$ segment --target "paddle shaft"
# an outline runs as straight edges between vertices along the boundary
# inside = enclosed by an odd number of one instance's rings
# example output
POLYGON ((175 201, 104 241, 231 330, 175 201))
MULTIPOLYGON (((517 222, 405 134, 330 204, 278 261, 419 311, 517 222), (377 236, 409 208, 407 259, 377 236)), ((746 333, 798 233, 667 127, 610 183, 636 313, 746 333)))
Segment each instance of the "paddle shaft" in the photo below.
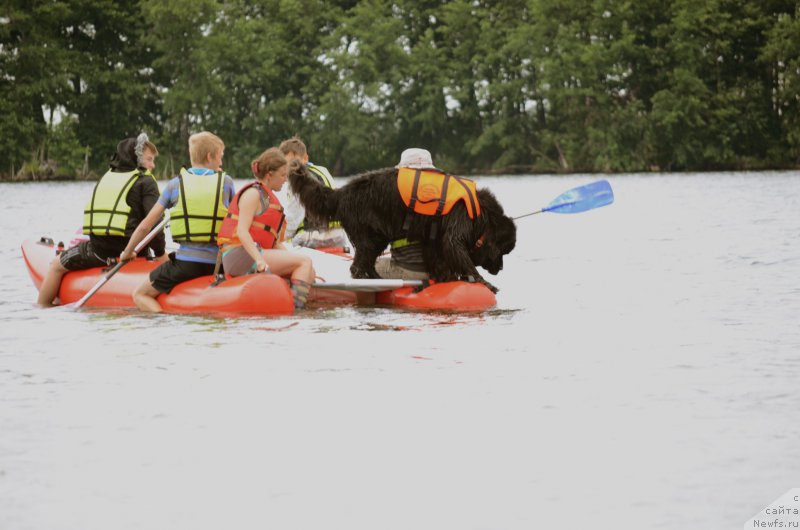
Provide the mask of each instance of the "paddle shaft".
POLYGON ((538 214, 543 212, 544 210, 545 209, 541 209, 530 213, 521 215, 519 216, 513 217, 514 220, 519 219, 530 216, 538 214))
POLYGON ((560 208, 569 206, 575 203, 565 203, 559 205, 549 206, 533 212, 519 216, 513 218, 514 220, 534 215, 545 212, 552 211, 558 211, 560 208))
MULTIPOLYGON (((120 261, 79 300, 74 305, 75 308, 80 308, 129 261, 120 261)), ((166 217, 150 231, 134 249, 134 253, 137 254, 150 243, 155 236, 165 227, 170 218, 166 217)))

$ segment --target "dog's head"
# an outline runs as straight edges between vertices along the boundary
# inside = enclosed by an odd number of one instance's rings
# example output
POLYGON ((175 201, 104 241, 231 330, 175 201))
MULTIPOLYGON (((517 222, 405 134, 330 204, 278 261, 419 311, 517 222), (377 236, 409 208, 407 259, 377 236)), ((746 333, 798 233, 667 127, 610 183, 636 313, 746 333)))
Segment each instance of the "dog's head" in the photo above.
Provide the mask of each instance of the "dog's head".
POLYGON ((481 215, 485 221, 482 244, 474 249, 471 255, 474 264, 483 268, 491 274, 495 275, 503 269, 503 256, 509 253, 514 249, 516 242, 516 227, 512 219, 504 215, 503 209, 492 193, 482 188, 478 193, 478 197, 481 207, 481 215))
POLYGON ((287 179, 291 184, 293 179, 296 180, 307 175, 307 170, 305 165, 299 159, 294 159, 288 163, 288 168, 287 179))

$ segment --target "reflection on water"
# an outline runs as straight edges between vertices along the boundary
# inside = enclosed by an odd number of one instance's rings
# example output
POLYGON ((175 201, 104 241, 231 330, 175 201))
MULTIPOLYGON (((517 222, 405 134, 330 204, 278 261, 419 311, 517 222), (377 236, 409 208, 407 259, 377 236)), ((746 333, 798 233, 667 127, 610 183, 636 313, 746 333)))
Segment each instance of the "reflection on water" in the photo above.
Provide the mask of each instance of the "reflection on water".
MULTIPOLYGON (((617 203, 601 210, 572 215, 543 214, 518 221, 518 245, 493 283, 500 288, 497 309, 481 313, 414 312, 380 307, 329 307, 306 310, 296 318, 226 318, 198 315, 145 315, 133 310, 42 310, 32 306, 36 296, 19 253, 21 239, 43 235, 67 241, 81 221, 81 209, 92 183, 0 184, 0 194, 14 199, 2 211, 0 303, 0 524, 3 529, 298 528, 605 528, 611 520, 619 528, 737 528, 760 508, 796 484, 800 471, 799 427, 793 419, 800 406, 800 331, 796 317, 800 312, 800 178, 791 173, 650 175, 610 176, 617 203), (47 216, 32 214, 47 204, 47 216)), ((565 190, 594 180, 596 176, 484 178, 511 216, 538 209, 565 190)))

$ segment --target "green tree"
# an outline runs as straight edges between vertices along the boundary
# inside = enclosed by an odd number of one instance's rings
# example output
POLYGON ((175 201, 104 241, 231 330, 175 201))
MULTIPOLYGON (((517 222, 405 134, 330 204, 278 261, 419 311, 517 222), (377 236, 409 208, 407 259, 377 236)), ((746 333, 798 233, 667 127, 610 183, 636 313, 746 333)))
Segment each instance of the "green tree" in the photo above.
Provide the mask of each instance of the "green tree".
POLYGON ((438 41, 442 49, 440 62, 437 66, 445 76, 443 89, 448 126, 438 162, 442 167, 451 168, 455 171, 473 170, 484 166, 485 162, 481 157, 483 149, 476 145, 482 134, 484 121, 481 94, 486 87, 482 75, 483 53, 481 35, 485 8, 469 0, 456 0, 444 4, 439 12, 441 24, 436 28, 438 41))
POLYGON ((147 48, 145 29, 138 2, 118 2, 111 0, 71 0, 60 29, 60 36, 67 54, 70 93, 66 108, 67 112, 77 116, 80 126, 77 130, 79 139, 93 151, 90 160, 91 167, 103 169, 121 137, 136 135, 144 129, 155 129, 155 94, 151 83, 149 66, 153 55, 147 48))
POLYGON ((210 129, 227 143, 225 166, 235 176, 249 175, 248 162, 263 149, 297 133, 308 143, 312 158, 341 175, 395 163, 401 150, 410 146, 428 147, 439 165, 454 171, 627 171, 647 169, 701 169, 787 166, 800 162, 800 14, 796 1, 682 0, 362 0, 143 0, 121 3, 110 0, 7 0, 0 21, 0 175, 14 175, 20 167, 50 165, 82 172, 89 152, 88 169, 101 170, 119 138, 146 130, 160 147, 160 172, 173 174, 188 161, 187 140, 191 133, 210 129))
POLYGON ((632 91, 629 81, 641 78, 641 57, 646 54, 647 39, 638 41, 631 26, 637 15, 632 3, 621 0, 597 0, 588 3, 575 0, 560 0, 556 2, 532 0, 531 38, 541 62, 541 81, 545 95, 544 104, 547 124, 540 150, 551 160, 557 160, 560 170, 628 170, 640 168, 645 164, 642 154, 646 151, 641 143, 647 126, 645 114, 647 105, 642 99, 641 86, 632 91))
POLYGON ((780 142, 773 146, 767 159, 775 164, 788 164, 797 165, 800 161, 800 7, 791 2, 781 2, 776 4, 772 16, 775 23, 767 32, 767 40, 761 51, 761 58, 765 63, 769 78, 772 97, 769 100, 776 130, 780 137, 780 142))
POLYGON ((394 89, 403 78, 407 56, 400 42, 403 29, 402 19, 393 15, 391 3, 384 0, 368 0, 358 3, 343 14, 341 24, 331 35, 324 57, 336 81, 327 94, 323 94, 312 119, 326 126, 315 136, 319 142, 333 147, 336 152, 335 170, 345 174, 390 164, 397 157, 396 147, 399 143, 396 125, 391 109, 394 89))
POLYGON ((0 80, 0 94, 9 117, 0 124, 0 132, 6 147, 0 166, 10 168, 24 160, 45 160, 51 157, 49 150, 50 136, 61 130, 54 127, 59 119, 77 118, 79 125, 73 131, 82 146, 90 148, 90 166, 102 169, 119 139, 156 123, 152 118, 154 100, 148 77, 149 54, 140 39, 144 29, 136 2, 121 3, 105 0, 37 1, 30 2, 9 2, 8 16, 0 23, 0 58, 3 74, 0 80))
POLYGON ((52 127, 49 137, 49 157, 57 162, 58 176, 62 178, 72 178, 76 176, 87 177, 89 149, 82 144, 78 137, 78 121, 72 117, 67 117, 52 127))
POLYGON ((652 121, 659 165, 667 169, 702 169, 748 167, 765 159, 772 146, 780 141, 771 106, 771 87, 770 71, 759 58, 774 18, 770 13, 770 3, 757 3, 720 0, 698 3, 685 0, 674 0, 672 15, 672 38, 667 47, 670 55, 666 85, 654 95, 652 121))
POLYGON ((68 11, 65 3, 38 1, 30 2, 8 1, 7 10, 0 21, 0 121, 0 168, 11 176, 26 162, 34 160, 43 162, 47 155, 47 119, 43 111, 47 105, 53 111, 68 102, 68 87, 66 83, 67 61, 59 37, 62 21, 68 11))
POLYGON ((173 155, 168 170, 174 172, 179 165, 188 163, 186 146, 189 135, 200 130, 209 130, 220 136, 226 144, 225 166, 234 175, 249 176, 249 162, 262 150, 296 133, 313 136, 319 131, 319 124, 313 123, 321 92, 334 82, 332 75, 319 61, 321 42, 334 28, 338 10, 326 8, 327 3, 317 0, 233 0, 229 2, 143 0, 145 17, 152 27, 153 44, 159 55, 154 65, 163 103, 163 141, 173 155))
POLYGON ((510 2, 482 2, 477 14, 480 21, 480 32, 478 52, 479 62, 477 66, 479 106, 482 118, 482 127, 479 135, 469 142, 470 155, 476 156, 480 166, 502 170, 517 165, 529 166, 533 160, 539 134, 542 127, 540 110, 542 102, 538 74, 539 60, 529 43, 530 10, 525 0, 515 0, 510 2))
POLYGON ((160 129, 155 138, 163 153, 160 165, 170 174, 175 174, 181 166, 189 164, 187 143, 189 135, 201 130, 209 115, 225 103, 214 101, 215 85, 209 66, 211 62, 205 45, 219 9, 219 4, 213 0, 142 0, 141 7, 143 18, 148 28, 148 44, 154 52, 154 58, 151 64, 154 82, 159 90, 161 114, 159 118, 160 129))

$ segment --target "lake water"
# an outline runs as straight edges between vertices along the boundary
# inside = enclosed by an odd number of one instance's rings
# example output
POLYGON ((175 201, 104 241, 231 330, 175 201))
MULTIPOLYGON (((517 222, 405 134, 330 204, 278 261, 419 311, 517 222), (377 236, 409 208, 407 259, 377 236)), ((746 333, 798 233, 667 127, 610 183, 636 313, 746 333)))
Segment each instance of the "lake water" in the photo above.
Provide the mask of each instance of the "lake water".
MULTIPOLYGON (((518 220, 518 244, 500 275, 488 278, 501 289, 496 311, 457 315, 352 307, 310 310, 298 317, 229 319, 116 311, 40 309, 18 247, 24 238, 46 235, 69 240, 93 183, 1 183, 0 288, 0 526, 3 530, 300 529, 647 529, 737 529, 756 512, 800 482, 800 177, 794 172, 756 173, 609 176, 617 201, 608 207, 573 215, 545 214, 518 220)), ((481 178, 512 216, 534 211, 567 189, 596 180, 594 175, 481 178)))

